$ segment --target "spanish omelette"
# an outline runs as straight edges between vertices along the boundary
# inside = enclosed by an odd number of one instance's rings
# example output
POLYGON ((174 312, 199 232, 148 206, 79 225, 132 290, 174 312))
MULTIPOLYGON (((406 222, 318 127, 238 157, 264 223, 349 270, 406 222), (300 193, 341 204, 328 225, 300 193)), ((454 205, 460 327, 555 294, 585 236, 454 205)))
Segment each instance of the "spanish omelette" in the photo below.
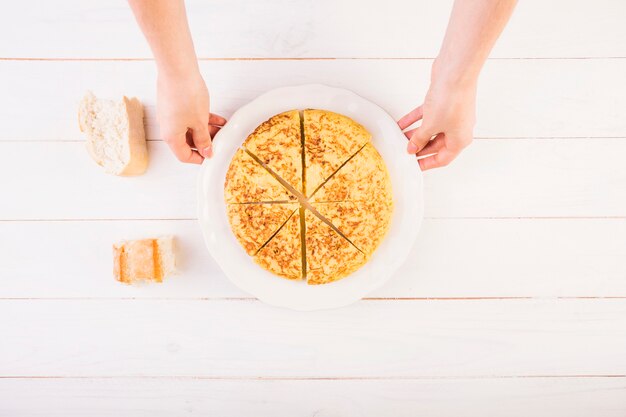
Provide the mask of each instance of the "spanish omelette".
POLYGON ((389 176, 384 161, 370 141, 371 136, 365 128, 346 116, 323 110, 308 109, 301 112, 294 110, 276 115, 262 124, 250 134, 231 162, 226 178, 224 194, 227 205, 227 214, 234 234, 244 249, 260 266, 278 276, 292 280, 304 279, 311 285, 325 284, 344 278, 363 266, 372 255, 388 231, 393 211, 393 198, 389 176))

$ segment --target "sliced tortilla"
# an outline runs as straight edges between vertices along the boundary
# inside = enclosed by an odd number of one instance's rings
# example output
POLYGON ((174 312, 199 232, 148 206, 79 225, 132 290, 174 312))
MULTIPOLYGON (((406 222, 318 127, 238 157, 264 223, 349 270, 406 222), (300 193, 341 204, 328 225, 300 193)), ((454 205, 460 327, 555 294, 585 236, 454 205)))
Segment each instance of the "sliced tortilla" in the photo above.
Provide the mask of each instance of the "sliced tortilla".
POLYGON ((261 203, 257 204, 232 204, 228 205, 227 210, 228 218, 233 232, 240 243, 249 255, 253 256, 285 222, 298 207, 298 203, 284 204, 272 204, 261 203))
POLYGON ((349 242, 309 210, 305 210, 306 229, 305 238, 307 272, 306 270, 307 284, 312 285, 326 284, 344 278, 362 266, 367 260, 365 256, 349 242))
POLYGON ((305 196, 309 196, 325 181, 347 160, 364 145, 369 142, 371 136, 365 128, 346 116, 323 110, 305 110, 303 114, 304 136, 304 155, 306 178, 306 185, 305 196))
POLYGON ((257 157, 279 176, 285 180, 299 192, 302 192, 302 160, 301 156, 302 146, 299 111, 293 110, 272 117, 254 130, 248 137, 243 146, 257 157))
POLYGON ((344 202, 314 203, 313 206, 318 212, 329 220, 346 237, 369 258, 380 244, 385 236, 390 226, 393 207, 391 202, 380 199, 375 201, 365 202, 344 202))
POLYGON ((224 195, 226 203, 244 203, 259 202, 282 201, 296 201, 296 197, 292 194, 275 178, 262 166, 258 163, 249 155, 243 149, 239 149, 232 160, 226 175, 226 179, 224 187, 224 195))
POLYGON ((301 279, 303 275, 302 266, 302 257, 300 231, 300 219, 299 210, 295 210, 280 229, 254 257, 255 262, 265 269, 281 277, 292 280, 301 279))
POLYGON ((310 202, 360 201, 392 201, 393 197, 390 178, 383 159, 371 143, 368 143, 351 159, 342 167, 311 197, 310 202))

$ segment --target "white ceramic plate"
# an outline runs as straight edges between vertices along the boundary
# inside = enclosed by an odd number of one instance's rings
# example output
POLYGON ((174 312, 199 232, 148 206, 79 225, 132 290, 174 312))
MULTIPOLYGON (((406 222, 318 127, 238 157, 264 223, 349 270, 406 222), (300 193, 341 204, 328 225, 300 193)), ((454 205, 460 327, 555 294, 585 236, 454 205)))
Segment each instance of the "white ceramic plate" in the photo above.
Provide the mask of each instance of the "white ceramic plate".
POLYGON ((316 84, 273 89, 239 109, 217 135, 214 140, 214 157, 203 164, 198 181, 198 195, 199 219, 208 249, 228 278, 240 288, 268 304, 298 310, 314 310, 341 307, 357 301, 373 290, 384 284, 405 261, 416 239, 423 215, 422 174, 414 156, 406 153, 406 139, 394 120, 381 108, 350 91, 316 84), (373 143, 387 164, 392 183, 395 206, 390 231, 368 263, 356 272, 340 281, 324 285, 310 286, 303 282, 294 282, 277 277, 261 268, 248 256, 231 231, 227 217, 223 191, 226 173, 232 158, 247 136, 260 124, 274 115, 289 110, 308 108, 324 109, 346 115, 363 125, 372 135, 373 143))

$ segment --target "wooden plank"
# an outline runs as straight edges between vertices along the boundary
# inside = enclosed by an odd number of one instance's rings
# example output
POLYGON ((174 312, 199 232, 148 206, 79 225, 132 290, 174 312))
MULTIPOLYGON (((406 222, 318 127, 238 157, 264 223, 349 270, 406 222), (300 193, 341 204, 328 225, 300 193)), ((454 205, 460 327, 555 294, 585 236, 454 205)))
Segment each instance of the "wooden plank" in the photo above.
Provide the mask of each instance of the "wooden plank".
MULTIPOLYGON (((532 60, 490 61, 486 66, 479 90, 478 107, 478 123, 474 134, 479 137, 626 137, 626 125, 619 109, 626 108, 626 85, 622 82, 626 67, 626 60, 599 59, 595 60, 532 60)), ((115 98, 124 94, 138 96, 146 105, 146 121, 148 137, 154 140, 160 138, 155 119, 155 71, 153 62, 28 62, 0 61, 0 104, 5 122, 0 133, 0 140, 81 140, 76 119, 77 106, 85 91, 90 89, 100 96, 115 98)), ((393 117, 398 118, 420 103, 428 87, 431 62, 426 60, 336 60, 332 61, 235 61, 201 62, 201 69, 211 91, 213 111, 228 116, 240 107, 267 90, 288 85, 319 82, 350 89, 385 108, 393 117)))
MULTIPOLYGON (((400 0, 381 2, 374 0, 339 2, 322 0, 312 3, 305 0, 284 0, 259 3, 242 0, 195 0, 186 2, 191 27, 198 54, 204 57, 433 57, 437 54, 447 23, 452 1, 400 0)), ((151 55, 126 3, 119 0, 105 0, 86 2, 75 0, 55 1, 29 0, 9 5, 0 18, 0 57, 145 58, 151 55)), ((548 6, 540 0, 527 0, 519 4, 510 24, 494 51, 494 57, 591 57, 626 56, 626 29, 623 24, 624 4, 619 0, 600 0, 593 2, 581 0, 552 0, 548 6)))
MULTIPOLYGON (((626 266, 624 262, 626 231, 626 219, 427 219, 407 262, 387 285, 368 296, 378 298, 557 297, 626 297, 626 266)), ((70 221, 0 222, 0 250, 4 257, 0 265, 0 276, 4 277, 0 298, 190 298, 249 297, 228 281, 206 250, 197 222, 193 220, 176 221, 70 221), (118 240, 162 235, 171 233, 177 237, 179 273, 161 285, 124 286, 112 279, 111 244, 118 240)))
POLYGON ((626 375, 626 300, 593 299, 584 300, 363 301, 347 308, 305 313, 273 308, 256 301, 98 300, 0 300, 0 329, 3 339, 0 349, 0 376, 180 376, 227 377, 394 377, 592 375, 626 375))
MULTIPOLYGON (((626 152, 626 139, 561 139, 511 140, 478 140, 449 168, 427 173, 425 180, 426 217, 583 217, 626 216, 626 167, 623 163, 623 156, 626 152)), ((163 142, 149 142, 151 161, 147 174, 139 177, 127 178, 106 175, 89 158, 81 142, 0 142, 0 175, 7 180, 0 182, 0 195, 4 196, 0 211, 0 220, 45 219, 195 219, 195 184, 198 167, 178 163, 163 142)))
POLYGON ((622 417, 626 411, 626 384, 623 378, 456 379, 390 380, 209 380, 175 379, 0 379, 0 414, 18 417, 36 415, 57 416, 169 416, 184 413, 223 416, 295 417, 302 416, 333 417, 380 416, 392 414, 399 417, 421 415, 437 417, 477 416, 494 415, 506 417, 587 417, 591 415, 622 417))

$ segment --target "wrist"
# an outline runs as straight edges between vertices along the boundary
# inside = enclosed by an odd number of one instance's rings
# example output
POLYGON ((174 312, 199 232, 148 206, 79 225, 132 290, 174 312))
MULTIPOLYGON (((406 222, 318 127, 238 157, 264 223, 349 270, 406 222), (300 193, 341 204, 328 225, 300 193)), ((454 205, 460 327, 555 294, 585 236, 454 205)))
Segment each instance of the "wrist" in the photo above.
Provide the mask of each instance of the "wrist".
POLYGON ((187 62, 161 62, 157 61, 157 74, 159 78, 166 79, 189 79, 196 76, 200 76, 199 67, 197 61, 194 59, 187 62))
POLYGON ((462 89, 475 89, 478 81, 479 69, 469 68, 461 66, 444 58, 440 54, 434 61, 431 70, 431 83, 438 85, 445 86, 449 88, 462 89))

